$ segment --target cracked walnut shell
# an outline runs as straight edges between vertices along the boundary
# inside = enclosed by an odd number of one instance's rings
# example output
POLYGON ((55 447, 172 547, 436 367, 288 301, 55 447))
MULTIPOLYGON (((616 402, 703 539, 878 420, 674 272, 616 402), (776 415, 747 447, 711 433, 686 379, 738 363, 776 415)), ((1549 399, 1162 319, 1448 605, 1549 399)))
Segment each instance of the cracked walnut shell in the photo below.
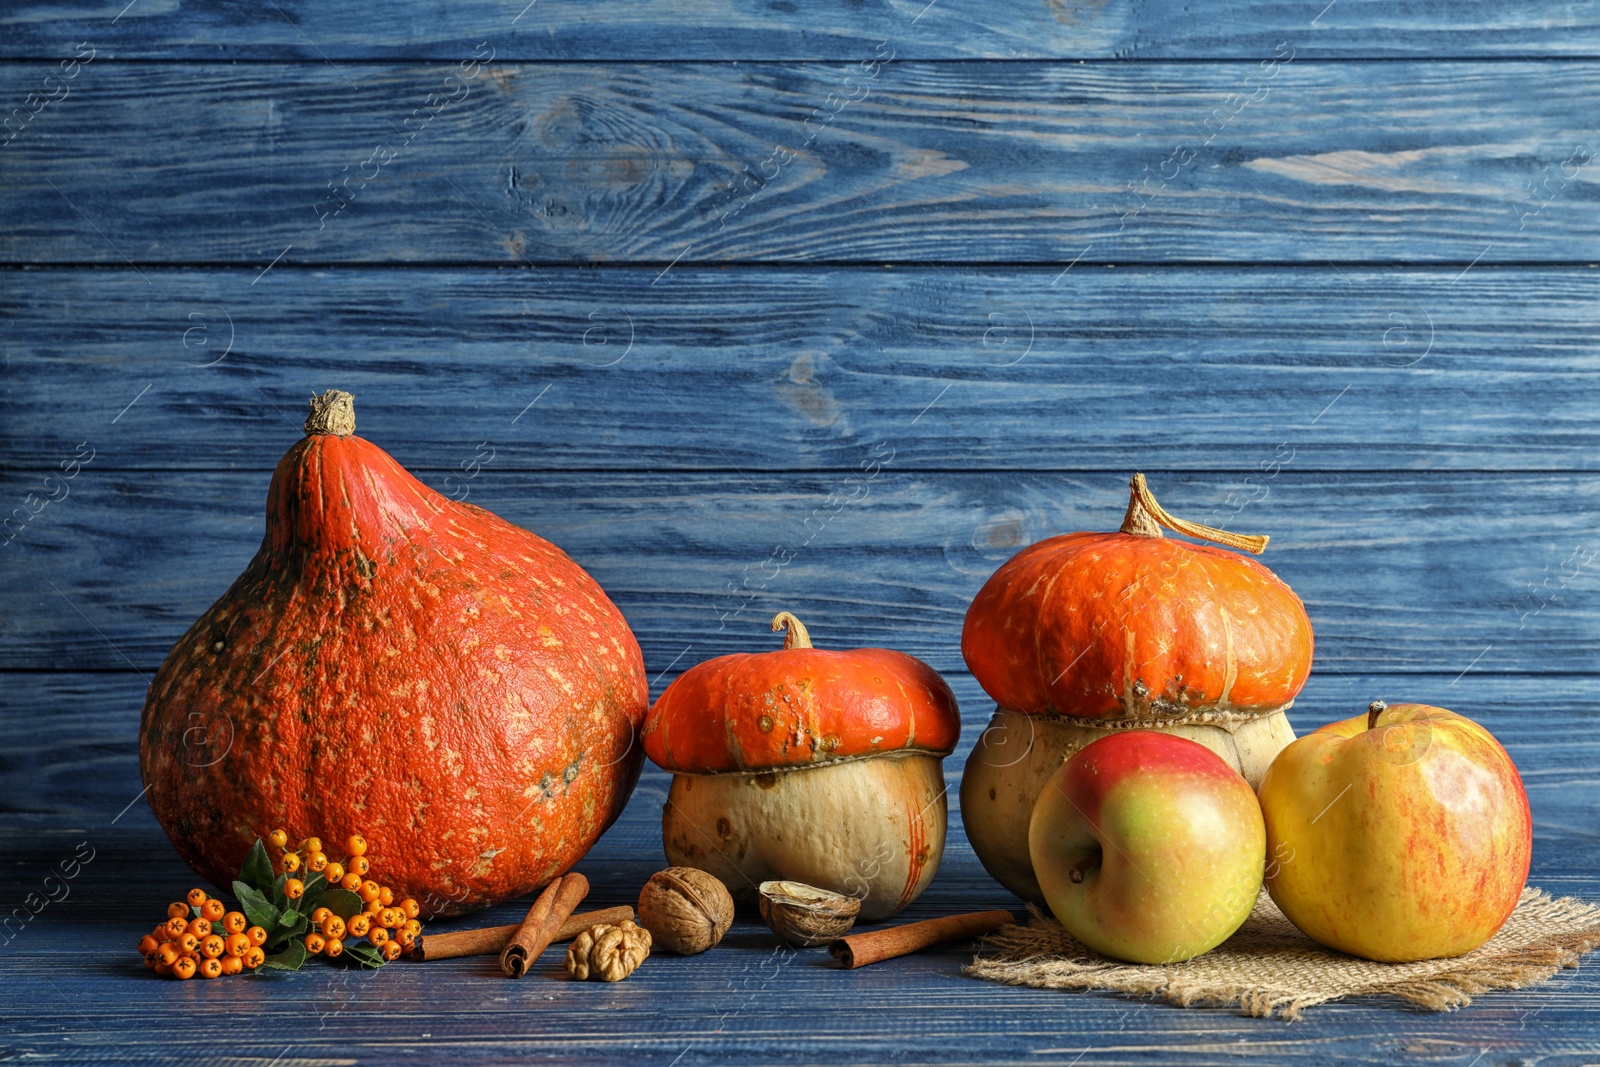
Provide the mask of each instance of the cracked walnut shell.
POLYGON ((567 973, 576 980, 620 981, 632 973, 649 954, 652 941, 650 933, 629 919, 615 925, 599 924, 579 933, 569 947, 566 962, 567 973))
POLYGON ((637 910, 639 924, 646 928, 661 947, 681 955, 697 954, 715 946, 731 926, 735 905, 725 885, 716 877, 699 869, 687 867, 673 867, 654 874, 642 889, 637 910))

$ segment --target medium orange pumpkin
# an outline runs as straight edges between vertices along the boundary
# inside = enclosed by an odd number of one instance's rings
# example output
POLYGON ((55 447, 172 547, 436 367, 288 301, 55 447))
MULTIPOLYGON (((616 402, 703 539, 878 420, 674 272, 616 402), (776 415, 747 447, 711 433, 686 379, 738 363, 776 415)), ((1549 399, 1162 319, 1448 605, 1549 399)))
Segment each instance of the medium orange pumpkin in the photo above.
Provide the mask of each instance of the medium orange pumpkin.
POLYGON ((861 898, 860 916, 871 921, 896 913, 924 890, 939 866, 947 827, 942 759, 955 748, 960 726, 958 706, 949 687, 929 665, 902 652, 871 648, 828 650, 813 648, 806 628, 788 611, 774 618, 771 629, 787 631, 782 650, 720 656, 691 668, 672 683, 651 708, 643 733, 643 747, 652 761, 675 774, 663 815, 664 849, 673 865, 698 867, 718 877, 737 899, 751 899, 763 880, 791 880, 861 898))
POLYGON ((1225 549, 1165 538, 1158 523, 1164 518, 1172 529, 1258 552, 1264 549, 1268 538, 1246 537, 1174 519, 1156 505, 1141 475, 1135 476, 1128 514, 1119 533, 1068 533, 1026 547, 999 569, 980 590, 965 615, 962 653, 979 684, 1002 706, 1027 713, 1047 713, 1101 719, 1182 717, 1204 712, 1260 713, 1285 707, 1303 687, 1310 670, 1313 641, 1309 618, 1300 599, 1264 565, 1225 549))
POLYGON ((1135 474, 1126 518, 1118 533, 1076 533, 1052 537, 1026 548, 1001 567, 978 592, 966 615, 961 650, 975 678, 998 704, 994 719, 967 762, 961 792, 964 825, 980 858, 1001 883, 1028 898, 1041 899, 1027 853, 1027 821, 1039 791, 1060 763, 1080 748, 1114 730, 1135 727, 1165 730, 1206 744, 1256 785, 1277 752, 1295 737, 1284 713, 1309 676, 1313 649, 1311 622, 1300 599, 1264 565, 1224 548, 1166 538, 1161 527, 1253 553, 1264 551, 1268 538, 1239 535, 1175 518, 1160 508, 1141 475, 1135 474))
POLYGON ((351 395, 332 390, 313 401, 305 436, 279 462, 268 493, 266 535, 254 559, 226 593, 180 638, 151 685, 142 715, 141 768, 152 808, 181 856, 213 885, 229 885, 254 839, 282 826, 293 836, 363 834, 383 882, 422 902, 425 915, 456 914, 525 893, 569 869, 623 809, 641 768, 642 751, 635 741, 649 701, 641 651, 623 616, 589 575, 554 545, 480 508, 448 500, 420 483, 377 446, 355 436, 351 395))

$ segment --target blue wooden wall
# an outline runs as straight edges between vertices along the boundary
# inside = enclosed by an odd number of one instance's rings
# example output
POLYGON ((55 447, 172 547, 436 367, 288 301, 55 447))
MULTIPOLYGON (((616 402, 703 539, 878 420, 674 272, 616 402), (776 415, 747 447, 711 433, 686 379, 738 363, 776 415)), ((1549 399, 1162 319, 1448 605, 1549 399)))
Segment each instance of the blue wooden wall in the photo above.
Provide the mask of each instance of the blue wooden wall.
MULTIPOLYGON (((423 1053, 457 1062, 1078 1063, 1364 1062, 1577 1063, 1600 1055, 1591 971, 1434 1017, 1388 1003, 1332 1005, 1291 1026, 1114 997, 1007 989, 961 978, 966 946, 844 974, 741 921, 724 948, 696 960, 656 959, 620 987, 494 980, 480 960, 208 984, 148 981, 130 944, 188 877, 139 798, 136 726, 148 675, 255 551, 269 471, 295 439, 311 391, 354 392, 360 430, 432 485, 549 536, 594 573, 634 624, 657 692, 683 667, 717 653, 769 645, 764 619, 792 608, 825 646, 888 645, 925 657, 957 688, 967 729, 950 781, 991 710, 958 654, 964 606, 1000 561, 1043 535, 1116 526, 1135 469, 1177 515, 1274 538, 1265 559, 1306 601, 1318 634, 1315 675, 1291 717, 1302 731, 1383 698, 1438 702, 1482 720, 1522 766, 1536 815, 1535 885, 1599 898, 1596 758, 1599 399, 1600 7, 1586 3, 1026 1, 505 0, 494 4, 11 0, 0 11, 0 513, 9 514, 0 553, 0 903, 9 913, 85 841, 94 856, 63 899, 0 935, 0 1060, 136 1063, 235 1055, 270 1063, 377 1062, 423 1053)), ((657 821, 666 778, 649 771, 623 819, 585 863, 601 904, 629 902, 661 858, 657 821)), ((910 917, 1015 904, 975 863, 954 810, 946 867, 910 917)))

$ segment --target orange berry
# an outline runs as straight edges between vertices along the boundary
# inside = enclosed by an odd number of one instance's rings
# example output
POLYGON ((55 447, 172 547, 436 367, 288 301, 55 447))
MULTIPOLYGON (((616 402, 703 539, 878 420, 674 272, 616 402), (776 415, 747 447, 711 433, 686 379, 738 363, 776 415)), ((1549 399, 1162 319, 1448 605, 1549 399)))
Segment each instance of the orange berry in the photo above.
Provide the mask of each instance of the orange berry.
POLYGON ((159 954, 155 952, 145 955, 145 965, 147 970, 155 970, 157 966, 161 965, 159 954))
POLYGON ((390 941, 382 946, 382 952, 383 958, 387 961, 392 961, 398 958, 404 950, 401 944, 396 941, 390 941))
POLYGON ((364 855, 358 855, 350 858, 347 864, 348 868, 355 871, 365 877, 368 873, 371 866, 370 859, 364 855))
POLYGON ((420 903, 413 898, 407 897, 401 901, 400 906, 408 919, 417 919, 420 914, 420 903))
POLYGON ((170 940, 171 934, 165 922, 153 927, 152 934, 156 939, 158 943, 170 940))
POLYGON ((182 918, 187 922, 191 915, 191 909, 188 904, 180 902, 175 902, 168 905, 167 914, 169 918, 182 918))
POLYGON ((252 946, 242 958, 244 967, 254 970, 265 960, 265 954, 263 950, 260 946, 252 946))
POLYGON ((324 876, 329 885, 338 885, 343 878, 346 872, 342 864, 335 862, 329 862, 323 871, 324 876))
POLYGON ((156 951, 161 942, 152 934, 147 934, 138 942, 137 951, 142 955, 147 956, 156 951))
POLYGON ((187 932, 193 934, 198 938, 202 939, 211 934, 211 923, 207 920, 203 918, 196 918, 191 920, 187 925, 187 932))
POLYGON ((301 880, 294 878, 290 878, 286 880, 283 889, 286 897, 291 900, 298 899, 303 896, 304 890, 304 885, 301 880))
POLYGON ((309 853, 306 859, 306 865, 309 870, 313 872, 321 872, 328 866, 328 858, 322 851, 314 851, 309 853))
POLYGON ((252 926, 245 932, 252 946, 259 947, 265 944, 268 935, 264 928, 257 926, 252 926))
POLYGON ((292 874, 299 870, 301 863, 299 855, 291 852, 292 853, 286 853, 281 857, 280 864, 281 870, 285 873, 292 874))
POLYGON ((416 940, 416 936, 410 932, 403 929, 396 932, 391 939, 391 943, 398 943, 408 952, 414 947, 416 940))
POLYGON ((230 955, 238 957, 244 956, 252 946, 251 939, 243 932, 231 934, 227 937, 225 942, 226 952, 230 955))
POLYGON ((421 920, 414 918, 407 918, 403 923, 401 927, 415 934, 420 934, 422 927, 421 920))
POLYGON ((357 937, 366 935, 372 926, 372 918, 364 912, 351 917, 346 924, 347 931, 350 936, 357 937))
POLYGON ((186 980, 192 978, 197 970, 197 964, 194 958, 185 956, 180 958, 171 965, 173 974, 176 978, 186 980))
POLYGON ((226 912, 226 906, 222 901, 216 898, 210 898, 201 907, 201 917, 212 923, 218 923, 224 919, 226 912))
POLYGON ((360 834, 353 834, 347 839, 346 848, 349 855, 355 857, 363 856, 367 850, 367 842, 360 834))
POLYGON ((201 961, 197 970, 202 978, 211 979, 220 977, 223 973, 222 961, 217 958, 206 958, 201 961))
POLYGON ((156 953, 161 963, 169 966, 183 955, 176 944, 172 942, 166 942, 159 946, 156 953))
POLYGON ((310 921, 315 925, 319 925, 329 916, 333 914, 330 909, 325 906, 320 906, 313 911, 310 915, 310 921))
POLYGON ((336 958, 342 954, 343 950, 343 943, 341 939, 335 938, 330 938, 326 941, 323 952, 328 958, 336 958))
POLYGON ((242 934, 249 926, 247 918, 242 912, 232 911, 226 913, 223 919, 223 927, 228 934, 242 934))
POLYGON ((342 918, 336 915, 331 915, 321 923, 321 932, 329 939, 341 939, 346 933, 346 923, 342 918))
POLYGON ((174 944, 181 954, 190 955, 197 953, 199 948, 200 938, 192 932, 186 932, 169 944, 174 944))
POLYGON ((316 955, 321 953, 325 947, 326 939, 321 933, 313 932, 306 935, 304 942, 305 948, 308 953, 312 955, 316 955))
POLYGON ((370 902, 378 900, 380 895, 380 888, 377 882, 367 879, 361 882, 358 892, 362 900, 366 902, 370 902))
POLYGON ((391 939, 388 930, 380 926, 371 928, 367 936, 372 944, 376 947, 381 947, 391 939))
POLYGON ((223 974, 231 976, 242 973, 244 966, 244 961, 239 955, 224 955, 220 960, 223 974))
POLYGON ((395 899, 393 891, 389 886, 380 886, 379 893, 379 901, 386 907, 393 905, 395 899))
POLYGON ((182 936, 188 930, 188 919, 184 917, 173 917, 168 920, 164 926, 166 932, 169 940, 182 936))
POLYGON ((340 882, 341 888, 351 891, 358 891, 362 883, 362 879, 360 875, 352 871, 344 875, 340 882))
POLYGON ((310 837, 303 840, 300 847, 303 851, 310 852, 318 852, 322 851, 322 844, 319 838, 315 837, 310 837))
POLYGON ((282 829, 274 829, 268 836, 268 843, 274 847, 281 849, 287 845, 288 837, 286 832, 282 829))
POLYGON ((199 947, 201 955, 207 958, 215 958, 221 956, 226 950, 226 943, 223 937, 215 934, 211 934, 202 940, 199 947))
POLYGON ((376 898, 365 903, 363 911, 370 916, 376 917, 382 910, 382 905, 376 898))
POLYGON ((188 904, 194 907, 201 907, 209 898, 208 894, 202 889, 197 887, 191 889, 187 895, 188 904))

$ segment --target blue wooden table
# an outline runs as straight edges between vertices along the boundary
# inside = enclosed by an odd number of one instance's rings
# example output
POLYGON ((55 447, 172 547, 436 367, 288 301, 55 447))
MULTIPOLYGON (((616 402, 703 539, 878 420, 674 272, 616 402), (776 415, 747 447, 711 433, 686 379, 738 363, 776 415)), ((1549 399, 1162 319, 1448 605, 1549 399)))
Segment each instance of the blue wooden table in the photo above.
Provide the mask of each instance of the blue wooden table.
MULTIPOLYGON (((1591 4, 1245 0, 1225 5, 1093 0, 821 0, 815 3, 517 0, 482 4, 15 0, 0 9, 0 512, 0 812, 0 1060, 51 1063, 712 1063, 1588 1063, 1600 1056, 1593 968, 1440 1016, 1386 1001, 1331 1004, 1293 1024, 1117 997, 1004 988, 961 976, 969 945, 842 973, 819 951, 785 951, 749 917, 705 957, 657 957, 619 986, 555 981, 553 954, 528 981, 506 983, 483 958, 211 983, 150 980, 130 945, 191 879, 141 801, 136 728, 148 676, 255 550, 270 469, 295 439, 311 391, 352 390, 362 432, 439 490, 489 508, 559 543, 602 582, 636 628, 657 694, 679 670, 711 655, 770 644, 763 620, 791 608, 824 646, 887 645, 924 657, 953 682, 967 729, 946 769, 952 786, 991 709, 958 654, 964 606, 999 562, 1043 535, 1118 523, 1129 473, 1142 469, 1175 514, 1274 538, 1265 560, 1306 600, 1318 637, 1314 677, 1290 717, 1302 732, 1381 698, 1445 704, 1495 730, 1523 769, 1536 823, 1533 884, 1600 900, 1597 809, 1600 325, 1600 10, 1591 4), (843 478, 886 456, 864 492, 835 508, 843 478)), ((619 822, 584 862, 597 905, 628 903, 662 859, 658 820, 667 778, 651 769, 619 822)), ((983 874, 952 811, 951 850, 910 918, 1018 904, 983 874)), ((467 922, 513 922, 526 904, 511 903, 467 922)))

